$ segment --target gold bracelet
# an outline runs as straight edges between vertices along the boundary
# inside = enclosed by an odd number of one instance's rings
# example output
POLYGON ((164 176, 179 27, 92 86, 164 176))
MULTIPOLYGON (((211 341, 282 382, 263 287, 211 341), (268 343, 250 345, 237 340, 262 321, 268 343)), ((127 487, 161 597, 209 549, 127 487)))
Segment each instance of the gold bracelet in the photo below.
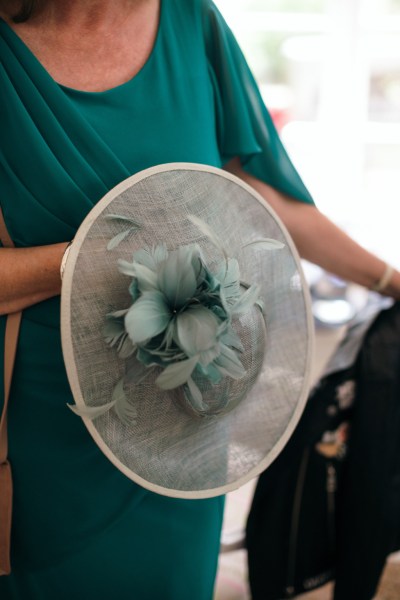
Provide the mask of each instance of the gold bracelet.
POLYGON ((70 241, 67 246, 62 257, 61 263, 60 266, 60 275, 61 281, 63 278, 65 269, 69 253, 71 248, 72 242, 73 241, 70 241))
POLYGON ((373 291, 380 292, 386 288, 390 281, 393 275, 394 271, 394 269, 390 264, 386 263, 384 272, 380 279, 371 287, 372 292, 373 291))

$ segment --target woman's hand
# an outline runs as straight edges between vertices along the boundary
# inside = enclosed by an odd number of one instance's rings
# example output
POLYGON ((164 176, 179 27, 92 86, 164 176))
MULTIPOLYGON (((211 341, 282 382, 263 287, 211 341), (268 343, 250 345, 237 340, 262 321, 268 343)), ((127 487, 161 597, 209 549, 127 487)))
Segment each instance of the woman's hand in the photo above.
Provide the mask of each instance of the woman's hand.
MULTIPOLYGON (((276 212, 290 233, 301 256, 345 280, 354 282, 370 289, 380 281, 386 269, 386 263, 360 246, 325 216, 315 207, 295 200, 285 195, 244 171, 237 157, 226 165, 225 169, 237 176, 257 190, 267 201, 276 212)), ((380 293, 400 300, 400 275, 399 271, 394 271, 390 281, 380 293)))
POLYGON ((39 302, 60 294, 61 290, 60 264, 68 242, 57 244, 27 248, 0 248, 0 315, 8 314, 19 311, 39 302))

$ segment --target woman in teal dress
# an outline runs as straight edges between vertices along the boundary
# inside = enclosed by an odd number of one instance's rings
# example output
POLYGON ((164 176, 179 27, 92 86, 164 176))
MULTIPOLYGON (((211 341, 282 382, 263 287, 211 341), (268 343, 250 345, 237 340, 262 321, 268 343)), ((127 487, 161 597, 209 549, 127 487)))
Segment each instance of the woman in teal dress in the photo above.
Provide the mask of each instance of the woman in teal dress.
MULTIPOLYGON (((64 368, 60 340, 59 268, 64 249, 91 208, 107 191, 129 175, 156 164, 179 161, 225 166, 258 188, 282 216, 304 255, 328 267, 335 246, 344 243, 344 255, 356 247, 358 259, 349 267, 345 255, 336 263, 336 272, 368 286, 380 278, 385 265, 356 246, 319 213, 280 142, 251 75, 232 34, 211 0, 101 0, 39 3, 28 19, 16 24, 12 17, 21 2, 0 2, 0 202, 9 232, 17 249, 0 249, 0 372, 2 377, 5 315, 24 309, 8 414, 9 452, 14 481, 11 575, 0 578, 1 600, 133 599, 142 600, 212 600, 223 512, 223 498, 193 501, 166 498, 144 490, 121 474, 98 449, 80 419, 66 408, 72 400, 64 368), (313 229, 324 226, 332 241, 322 243, 313 229)), ((395 273, 390 284, 399 293, 399 273, 395 273)))

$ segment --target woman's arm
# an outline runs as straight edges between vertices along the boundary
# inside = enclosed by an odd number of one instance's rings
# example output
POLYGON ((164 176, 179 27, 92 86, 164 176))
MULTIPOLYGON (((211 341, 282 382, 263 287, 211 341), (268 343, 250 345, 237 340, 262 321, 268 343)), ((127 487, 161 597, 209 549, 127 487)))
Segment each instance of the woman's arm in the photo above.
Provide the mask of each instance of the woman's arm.
POLYGON ((27 248, 0 248, 0 315, 16 312, 61 293, 60 265, 63 255, 68 243, 60 243, 52 245, 27 248))
MULTIPOLYGON (((386 263, 360 246, 313 206, 297 201, 286 196, 244 171, 237 157, 226 165, 225 169, 239 177, 258 191, 269 203, 281 219, 291 235, 301 256, 344 279, 371 288, 381 279, 386 267, 386 263)), ((381 293, 400 300, 400 273, 395 271, 389 283, 381 293)))

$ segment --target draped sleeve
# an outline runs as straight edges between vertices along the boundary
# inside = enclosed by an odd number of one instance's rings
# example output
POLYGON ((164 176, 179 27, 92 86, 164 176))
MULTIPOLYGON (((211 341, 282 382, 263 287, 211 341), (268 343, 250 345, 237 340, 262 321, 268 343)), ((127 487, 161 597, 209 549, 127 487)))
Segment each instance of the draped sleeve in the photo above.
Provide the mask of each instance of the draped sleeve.
POLYGON ((203 25, 209 71, 214 93, 218 140, 223 165, 234 157, 239 156, 243 167, 247 172, 282 192, 302 202, 313 204, 313 199, 292 163, 279 137, 270 115, 263 101, 256 82, 234 37, 219 11, 211 0, 203 0, 203 25))

